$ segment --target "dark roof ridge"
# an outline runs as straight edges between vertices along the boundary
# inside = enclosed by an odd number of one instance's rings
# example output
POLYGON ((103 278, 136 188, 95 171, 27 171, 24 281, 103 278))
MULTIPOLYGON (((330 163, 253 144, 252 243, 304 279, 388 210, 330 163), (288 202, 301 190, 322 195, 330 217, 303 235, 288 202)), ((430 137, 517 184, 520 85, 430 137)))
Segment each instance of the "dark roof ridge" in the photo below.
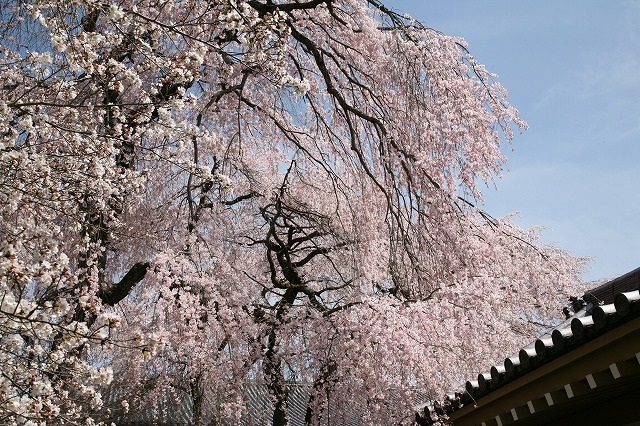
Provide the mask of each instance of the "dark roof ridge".
POLYGON ((621 276, 606 282, 603 284, 584 293, 583 298, 585 302, 595 304, 593 305, 608 304, 614 302, 615 295, 619 293, 631 291, 640 289, 640 267, 639 267, 621 276))

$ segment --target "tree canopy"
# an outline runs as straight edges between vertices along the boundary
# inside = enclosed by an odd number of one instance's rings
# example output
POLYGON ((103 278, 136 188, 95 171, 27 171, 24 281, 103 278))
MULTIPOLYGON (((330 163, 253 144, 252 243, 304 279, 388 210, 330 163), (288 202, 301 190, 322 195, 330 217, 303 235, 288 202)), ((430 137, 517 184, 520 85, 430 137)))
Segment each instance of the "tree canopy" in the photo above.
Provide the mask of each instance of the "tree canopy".
POLYGON ((516 346, 553 318, 561 303, 574 291, 584 262, 540 241, 538 230, 519 229, 509 218, 495 219, 482 209, 482 188, 493 183, 505 160, 500 148, 511 141, 514 131, 526 127, 494 76, 473 58, 462 39, 449 37, 371 0, 227 0, 1 1, 0 6, 0 304, 0 421, 9 424, 62 424, 109 417, 101 392, 113 380, 129 390, 120 408, 162 392, 184 392, 193 399, 195 424, 202 421, 202 389, 212 386, 224 395, 214 410, 217 421, 237 421, 248 405, 241 383, 263 382, 272 395, 273 425, 288 424, 286 383, 305 382, 311 389, 307 405, 307 424, 326 423, 343 408, 362 407, 368 424, 412 423, 412 404, 419 395, 439 395, 476 366, 516 346))

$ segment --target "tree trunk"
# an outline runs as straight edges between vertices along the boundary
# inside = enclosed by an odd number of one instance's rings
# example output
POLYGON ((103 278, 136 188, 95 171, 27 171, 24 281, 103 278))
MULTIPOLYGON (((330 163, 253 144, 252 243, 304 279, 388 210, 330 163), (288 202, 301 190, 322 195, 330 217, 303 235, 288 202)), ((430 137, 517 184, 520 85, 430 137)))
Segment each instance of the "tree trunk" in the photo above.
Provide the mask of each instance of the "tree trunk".
POLYGON ((287 399, 284 376, 282 372, 282 363, 278 356, 274 350, 276 338, 276 334, 274 330, 269 334, 268 348, 265 357, 264 372, 270 394, 274 399, 274 406, 272 420, 272 426, 288 426, 288 420, 286 411, 287 399))
POLYGON ((190 387, 193 404, 193 426, 204 426, 203 420, 202 415, 203 417, 204 388, 202 385, 202 373, 200 373, 190 382, 190 387))

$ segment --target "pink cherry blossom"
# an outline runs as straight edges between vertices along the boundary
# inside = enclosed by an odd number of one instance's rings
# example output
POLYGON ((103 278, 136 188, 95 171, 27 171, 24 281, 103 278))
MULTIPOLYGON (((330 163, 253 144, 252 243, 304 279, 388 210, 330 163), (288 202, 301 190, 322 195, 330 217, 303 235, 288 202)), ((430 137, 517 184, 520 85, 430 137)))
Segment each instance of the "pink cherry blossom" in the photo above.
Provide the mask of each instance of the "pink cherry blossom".
POLYGON ((189 397, 195 425, 209 418, 235 423, 251 409, 245 383, 263 383, 271 394, 273 425, 288 424, 286 384, 297 381, 308 386, 307 423, 328 423, 358 407, 366 424, 412 423, 413 405, 418 399, 441 394, 484 365, 516 347, 553 319, 566 296, 574 293, 585 262, 541 241, 539 229, 519 229, 510 218, 495 219, 483 210, 481 189, 498 175, 505 160, 501 150, 525 124, 507 100, 507 92, 468 51, 464 40, 447 36, 391 11, 376 0, 226 1, 45 1, 29 3, 3 0, 0 54, 0 417, 10 424, 61 424, 72 421, 102 422, 144 407, 163 417, 159 402, 167 393, 189 397), (107 399, 108 383, 116 396, 107 399))

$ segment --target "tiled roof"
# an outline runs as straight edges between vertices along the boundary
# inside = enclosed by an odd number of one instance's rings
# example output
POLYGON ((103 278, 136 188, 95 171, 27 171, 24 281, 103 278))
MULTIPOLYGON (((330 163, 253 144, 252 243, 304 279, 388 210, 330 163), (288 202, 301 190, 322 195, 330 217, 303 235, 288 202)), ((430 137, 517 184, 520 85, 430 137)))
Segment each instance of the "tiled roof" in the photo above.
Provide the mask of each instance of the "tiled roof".
MULTIPOLYGON (((181 426, 193 424, 193 400, 184 392, 167 392, 126 414, 120 409, 111 409, 111 417, 95 417, 108 423, 112 421, 121 426, 181 426)), ((253 381, 246 381, 243 386, 248 410, 236 425, 241 426, 260 426, 270 424, 273 411, 273 405, 266 385, 253 381)), ((287 397, 287 407, 290 426, 304 426, 307 403, 309 398, 311 385, 304 383, 288 383, 286 387, 287 397)), ((206 388, 203 397, 203 413, 202 424, 214 424, 229 425, 233 423, 219 422, 216 418, 215 407, 219 406, 219 399, 223 396, 216 393, 214 388, 206 388)), ((350 412, 338 414, 332 412, 332 424, 336 426, 359 426, 361 422, 361 412, 354 407, 350 412)), ((106 406, 117 407, 119 404, 118 389, 107 389, 105 399, 106 406)), ((333 407, 329 407, 331 412, 333 407)))
POLYGON ((631 320, 640 316, 640 267, 620 277, 595 288, 585 293, 582 299, 571 298, 572 305, 577 311, 551 332, 542 336, 522 349, 517 353, 505 358, 504 362, 491 366, 486 372, 479 374, 476 380, 467 381, 464 391, 450 393, 444 400, 427 404, 416 413, 416 424, 421 425, 430 425, 443 415, 450 415, 465 406, 472 405, 485 396, 544 365, 631 320))

